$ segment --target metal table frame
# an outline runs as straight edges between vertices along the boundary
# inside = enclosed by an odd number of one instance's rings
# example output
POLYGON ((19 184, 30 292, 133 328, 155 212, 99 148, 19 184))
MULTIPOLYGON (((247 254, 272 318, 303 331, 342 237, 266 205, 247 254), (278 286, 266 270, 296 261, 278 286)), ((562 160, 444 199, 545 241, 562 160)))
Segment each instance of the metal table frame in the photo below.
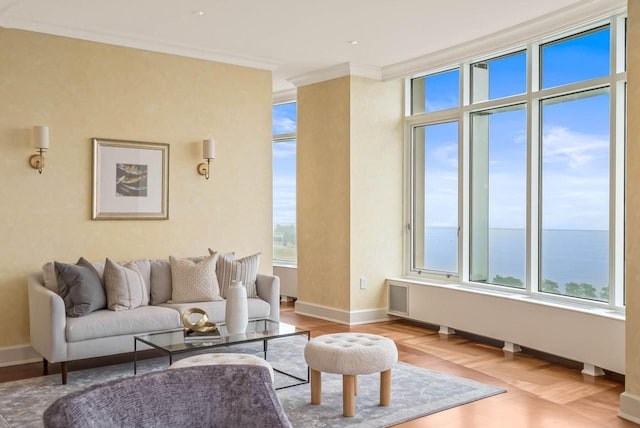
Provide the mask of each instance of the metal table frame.
MULTIPOLYGON (((173 362, 173 356, 178 354, 191 353, 208 349, 212 350, 219 347, 225 347, 255 342, 263 341, 263 351, 264 359, 267 360, 268 346, 268 342, 274 339, 278 339, 300 335, 306 335, 309 342, 310 338, 310 330, 298 330, 296 327, 294 332, 282 334, 244 339, 235 340, 228 343, 215 343, 210 341, 210 339, 204 339, 201 341, 194 341, 193 343, 199 345, 197 347, 172 350, 165 346, 155 343, 150 340, 145 340, 146 337, 151 336, 162 335, 183 332, 183 329, 170 330, 162 331, 138 336, 134 336, 134 375, 137 375, 138 348, 137 344, 139 342, 168 354, 170 366, 173 362)), ((288 388, 304 384, 308 384, 310 379, 310 371, 308 365, 306 379, 273 367, 274 371, 294 379, 299 382, 277 388, 277 390, 288 388)), ((273 323, 282 324, 278 322, 267 320, 251 320, 256 322, 265 321, 273 323)))

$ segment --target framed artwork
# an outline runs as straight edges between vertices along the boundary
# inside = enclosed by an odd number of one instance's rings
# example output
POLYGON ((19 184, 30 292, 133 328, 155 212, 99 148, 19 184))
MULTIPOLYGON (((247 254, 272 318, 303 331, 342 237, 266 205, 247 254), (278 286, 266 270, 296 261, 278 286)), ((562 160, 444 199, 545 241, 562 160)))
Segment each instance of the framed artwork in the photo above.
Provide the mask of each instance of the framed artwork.
POLYGON ((169 144, 93 138, 93 185, 92 218, 97 220, 118 219, 168 219, 168 184, 169 144))

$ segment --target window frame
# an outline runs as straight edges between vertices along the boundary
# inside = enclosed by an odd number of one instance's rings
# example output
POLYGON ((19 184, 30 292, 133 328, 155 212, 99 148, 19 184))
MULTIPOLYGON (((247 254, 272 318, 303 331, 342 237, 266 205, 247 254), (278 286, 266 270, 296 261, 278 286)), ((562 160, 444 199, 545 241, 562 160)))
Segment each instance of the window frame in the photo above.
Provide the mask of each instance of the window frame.
POLYGON ((404 276, 411 279, 419 279, 423 281, 450 282, 475 289, 530 297, 563 305, 586 307, 603 307, 617 312, 624 309, 624 185, 626 102, 626 13, 617 13, 581 26, 558 32, 490 54, 465 58, 406 79, 405 89, 406 101, 404 131, 404 199, 403 209, 405 222, 404 247, 404 276), (546 293, 539 291, 541 212, 541 126, 540 117, 542 100, 603 87, 608 87, 610 92, 610 137, 609 224, 609 288, 610 298, 608 303, 546 293), (471 113, 490 110, 517 104, 526 104, 526 135, 527 149, 526 265, 525 288, 521 289, 470 281, 471 190, 470 155, 471 113), (458 143, 459 185, 458 200, 459 231, 458 236, 458 274, 454 276, 442 273, 415 269, 413 249, 413 145, 414 128, 456 120, 459 124, 458 143), (549 88, 541 90, 541 45, 594 31, 608 25, 610 32, 610 74, 606 76, 549 88), (483 61, 487 61, 524 51, 526 51, 527 93, 473 103, 471 97, 471 65, 483 61), (412 79, 455 69, 460 68, 460 107, 452 109, 412 115, 412 79))
MULTIPOLYGON (((416 211, 416 205, 413 197, 415 190, 415 162, 413 161, 415 153, 414 137, 416 128, 457 122, 458 129, 457 130, 458 139, 457 144, 458 151, 457 155, 458 163, 457 167, 458 173, 458 213, 460 213, 460 197, 459 197, 461 185, 460 181, 461 155, 461 139, 460 135, 461 129, 460 122, 457 116, 452 116, 446 113, 456 109, 450 109, 429 113, 431 114, 445 112, 442 114, 438 114, 438 119, 427 123, 417 123, 409 124, 411 136, 409 141, 410 159, 411 179, 409 184, 411 205, 409 209, 409 214, 411 221, 408 226, 409 236, 409 261, 410 271, 420 276, 425 274, 447 280, 458 280, 460 276, 459 269, 455 272, 439 271, 422 268, 415 265, 415 246, 413 243, 413 226, 409 226, 415 224, 414 215, 416 211)), ((458 242, 457 247, 458 251, 457 258, 459 267, 460 261, 460 236, 461 218, 458 214, 458 242)))
MULTIPOLYGON (((296 132, 290 133, 272 133, 271 148, 272 146, 272 163, 273 161, 273 148, 275 144, 290 142, 295 142, 297 147, 297 122, 296 124, 296 132)), ((275 252, 273 252, 272 262, 274 266, 289 267, 297 267, 297 243, 296 246, 296 257, 294 261, 289 260, 277 259, 275 256, 275 252)), ((297 99, 288 99, 272 103, 272 107, 278 105, 295 103, 297 108, 297 99)), ((273 250, 274 242, 273 232, 276 225, 273 219, 273 186, 272 188, 272 235, 271 244, 273 250)), ((297 217, 296 215, 295 226, 297 235, 297 217)), ((272 166, 272 181, 274 176, 273 165, 272 166)), ((297 113, 296 118, 297 120, 297 113)))

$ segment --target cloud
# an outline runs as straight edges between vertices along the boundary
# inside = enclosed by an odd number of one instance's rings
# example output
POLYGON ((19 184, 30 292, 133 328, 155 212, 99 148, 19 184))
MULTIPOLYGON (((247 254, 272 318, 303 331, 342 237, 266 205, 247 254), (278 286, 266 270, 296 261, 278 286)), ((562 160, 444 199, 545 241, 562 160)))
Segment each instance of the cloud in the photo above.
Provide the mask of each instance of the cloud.
POLYGON ((296 186, 296 179, 295 175, 290 175, 288 176, 274 176, 273 181, 274 191, 279 190, 286 190, 293 189, 295 192, 296 186))
POLYGON ((457 143, 449 143, 441 146, 437 148, 434 152, 434 156, 435 160, 439 165, 451 168, 458 168, 458 147, 457 143))
POLYGON ((277 134, 296 133, 296 122, 290 118, 286 117, 273 117, 273 133, 277 134))
POLYGON ((296 159, 296 147, 295 142, 282 142, 280 143, 275 143, 273 151, 273 159, 296 159))
POLYGON ((525 130, 519 130, 515 132, 514 133, 512 141, 517 144, 520 145, 526 145, 527 143, 527 134, 525 130))
POLYGON ((598 135, 588 134, 584 134, 572 131, 564 127, 556 126, 550 126, 543 136, 543 159, 545 163, 566 163, 568 167, 574 169, 585 165, 598 158, 608 157, 609 153, 609 142, 607 137, 598 135))
POLYGON ((459 107, 459 99, 457 96, 449 95, 433 100, 426 100, 425 105, 425 112, 432 112, 455 108, 459 107))
POLYGON ((558 173, 544 175, 542 190, 543 194, 542 204, 543 224, 546 229, 571 229, 604 230, 608 229, 609 217, 609 175, 595 174, 591 176, 574 176, 558 173))

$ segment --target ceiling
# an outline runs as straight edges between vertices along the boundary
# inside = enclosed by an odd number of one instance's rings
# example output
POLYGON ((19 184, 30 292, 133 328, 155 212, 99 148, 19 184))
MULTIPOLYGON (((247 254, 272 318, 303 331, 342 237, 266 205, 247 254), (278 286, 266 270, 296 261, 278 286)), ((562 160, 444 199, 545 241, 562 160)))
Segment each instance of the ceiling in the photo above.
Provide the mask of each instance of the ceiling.
POLYGON ((319 0, 41 0, 0 0, 0 27, 16 28, 248 66, 273 71, 273 92, 286 91, 294 87, 290 80, 340 64, 348 63, 372 70, 384 71, 432 54, 546 16, 577 7, 619 4, 619 0, 319 0))

